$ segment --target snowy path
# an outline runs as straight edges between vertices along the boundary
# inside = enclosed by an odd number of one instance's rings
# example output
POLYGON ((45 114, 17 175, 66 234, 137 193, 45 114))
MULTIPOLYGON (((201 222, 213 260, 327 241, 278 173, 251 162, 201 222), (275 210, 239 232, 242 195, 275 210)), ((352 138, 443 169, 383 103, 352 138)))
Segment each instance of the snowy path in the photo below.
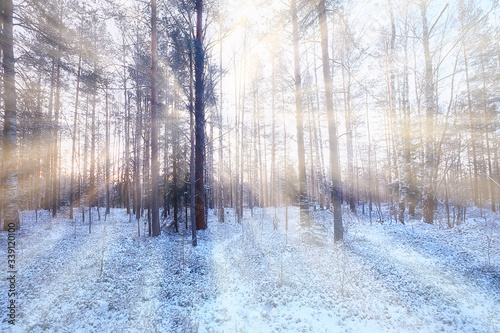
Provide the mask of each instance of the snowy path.
MULTIPOLYGON (((370 225, 363 219, 350 224, 344 246, 335 246, 332 241, 331 215, 325 212, 311 212, 311 227, 305 231, 299 227, 298 211, 295 207, 290 212, 288 237, 281 220, 277 231, 273 229, 272 209, 256 211, 253 217, 247 216, 242 225, 216 224, 212 225, 212 233, 231 236, 214 244, 214 272, 218 287, 218 295, 199 312, 202 331, 247 332, 287 331, 300 332, 500 332, 499 312, 500 308, 500 251, 497 243, 487 251, 483 243, 485 232, 489 232, 489 238, 499 239, 500 229, 498 222, 487 228, 473 223, 468 226, 475 230, 456 229, 449 230, 412 221, 409 225, 370 225), (491 254, 487 265, 487 252, 491 254)), ((283 209, 278 209, 278 216, 285 216, 283 209)))
MULTIPOLYGON (((330 213, 322 211, 311 212, 309 227, 300 227, 298 208, 289 208, 288 232, 285 227, 285 208, 278 208, 274 219, 274 208, 246 211, 242 224, 236 223, 233 210, 227 210, 226 223, 220 224, 210 212, 208 230, 199 232, 199 246, 191 248, 188 233, 163 233, 159 238, 137 237, 137 225, 121 210, 113 210, 107 221, 94 221, 90 236, 87 223, 77 222, 76 238, 73 223, 63 218, 53 220, 43 211, 37 223, 29 219, 18 234, 18 287, 19 314, 15 332, 406 332, 500 332, 500 224, 497 216, 468 223, 452 230, 411 221, 406 225, 370 225, 366 219, 346 216, 348 231, 343 245, 334 245, 330 213)), ((6 233, 0 235, 0 255, 6 255, 6 233)), ((0 332, 9 327, 2 312, 0 332)), ((0 307, 5 308, 7 297, 0 297, 0 307)), ((5 283, 0 291, 5 294, 5 283)))
MULTIPOLYGON (((17 282, 19 309, 14 332, 140 332, 171 331, 173 327, 190 327, 187 318, 193 299, 207 298, 205 288, 197 279, 198 274, 190 274, 189 266, 207 266, 203 257, 189 246, 183 246, 177 237, 166 236, 155 239, 141 237, 137 239, 137 226, 135 221, 130 222, 122 210, 115 210, 107 221, 97 221, 97 213, 92 226, 92 234, 88 234, 88 223, 83 224, 78 219, 75 239, 73 223, 69 220, 44 218, 37 223, 29 221, 18 234, 18 267, 17 282), (190 260, 182 260, 182 247, 186 250, 190 260), (190 290, 183 290, 187 285, 190 290)), ((6 244, 6 235, 2 234, 1 243, 1 254, 5 256, 6 244)), ((5 312, 2 312, 1 330, 12 328, 5 321, 5 312)), ((7 297, 1 297, 0 306, 5 309, 7 297)), ((204 251, 202 245, 195 250, 204 251)), ((3 294, 5 286, 1 285, 3 294)))
MULTIPOLYGON (((398 303, 408 309, 408 317, 419 318, 417 327, 424 331, 500 332, 500 320, 498 314, 500 307, 500 263, 498 243, 495 248, 496 253, 491 253, 489 266, 486 251, 475 251, 482 246, 480 234, 466 239, 456 230, 439 229, 435 226, 424 225, 419 222, 412 222, 416 227, 397 225, 388 226, 374 225, 368 228, 362 226, 352 227, 347 247, 350 252, 358 257, 369 270, 376 273, 377 278, 389 289, 398 294, 398 303)), ((496 240, 499 240, 497 228, 496 240)), ((480 233, 478 229, 471 232, 480 233)))

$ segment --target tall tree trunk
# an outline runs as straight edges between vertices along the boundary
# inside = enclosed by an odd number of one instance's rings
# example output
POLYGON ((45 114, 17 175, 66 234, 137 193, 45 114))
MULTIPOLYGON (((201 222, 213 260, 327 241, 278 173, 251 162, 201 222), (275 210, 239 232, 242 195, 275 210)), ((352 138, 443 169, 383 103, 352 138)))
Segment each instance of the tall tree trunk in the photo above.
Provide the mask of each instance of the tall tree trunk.
POLYGON ((402 177, 410 193, 407 193, 405 199, 407 202, 409 215, 413 217, 415 213, 416 199, 412 168, 411 159, 411 147, 412 133, 411 133, 409 93, 410 89, 408 67, 409 62, 408 55, 408 39, 409 29, 408 24, 405 25, 404 57, 404 68, 403 70, 404 80, 402 92, 403 113, 403 132, 404 160, 403 174, 402 177))
POLYGON ((371 153, 371 143, 370 126, 370 122, 368 104, 368 98, 366 95, 366 103, 365 101, 366 109, 366 116, 368 147, 368 192, 367 190, 369 209, 369 213, 370 225, 372 222, 372 200, 373 196, 372 187, 372 174, 371 153))
MULTIPOLYGON (((316 192, 318 195, 320 207, 321 209, 325 209, 326 202, 325 197, 325 191, 322 189, 324 185, 324 160, 322 142, 322 130, 317 124, 316 120, 317 112, 313 112, 312 114, 314 143, 316 159, 319 164, 319 168, 317 171, 318 175, 316 185, 316 192)), ((313 108, 313 110, 320 110, 321 106, 319 96, 318 82, 318 78, 317 71, 314 71, 314 81, 316 89, 315 90, 316 99, 315 100, 316 104, 313 108)), ((317 69, 316 60, 317 56, 314 50, 313 66, 317 69)))
POLYGON ((116 181, 113 181, 113 184, 117 184, 117 192, 118 196, 117 200, 112 200, 112 208, 115 208, 115 204, 119 203, 121 206, 121 192, 120 185, 121 187, 120 176, 120 163, 116 163, 119 159, 120 152, 121 148, 121 137, 120 126, 121 120, 117 117, 114 122, 114 135, 117 139, 114 144, 113 151, 113 170, 112 174, 117 175, 116 181))
MULTIPOLYGON (((240 103, 240 114, 241 130, 240 139, 239 162, 238 160, 239 168, 239 189, 236 189, 239 191, 238 198, 239 196, 238 217, 238 221, 242 222, 243 214, 244 190, 244 184, 245 150, 245 127, 244 123, 245 119, 245 93, 246 83, 245 79, 246 73, 246 58, 244 62, 242 92, 240 95, 241 102, 240 103)), ((241 80, 240 82, 240 90, 241 88, 241 80)))
POLYGON ((486 97, 486 85, 484 64, 484 60, 481 55, 481 64, 482 74, 483 88, 482 90, 484 118, 484 122, 486 142, 486 147, 488 163, 488 169, 489 181, 488 181, 490 189, 491 201, 491 206, 492 212, 495 212, 495 185, 493 182, 493 178, 491 158, 490 144, 488 128, 487 102, 486 97))
POLYGON ((157 67, 157 29, 156 25, 157 21, 157 11, 156 0, 151 0, 151 202, 152 224, 152 236, 158 236, 160 233, 159 208, 159 187, 158 183, 159 179, 158 152, 158 126, 157 103, 157 79, 156 75, 157 67))
MULTIPOLYGON (((89 98, 87 94, 86 102, 85 123, 84 137, 83 158, 83 166, 82 185, 83 193, 87 193, 87 187, 88 159, 88 148, 89 142, 88 137, 88 133, 89 123, 88 125, 89 117, 89 98)), ((82 207, 82 222, 85 222, 85 210, 83 204, 82 207)))
MULTIPOLYGON (((42 97, 44 92, 42 85, 42 73, 39 73, 37 95, 37 108, 36 106, 38 123, 36 129, 37 127, 37 142, 43 142, 43 117, 42 108, 43 102, 42 97)), ((40 199, 42 195, 41 191, 42 189, 41 179, 35 176, 34 179, 36 192, 35 201, 35 221, 38 222, 38 211, 41 207, 40 199)), ((37 170, 37 175, 43 174, 44 171, 42 167, 43 153, 43 149, 39 149, 36 154, 35 170, 37 170)), ((0 203, 0 217, 2 213, 2 206, 0 203)), ((0 174, 3 169, 2 167, 0 170, 0 174)))
POLYGON ((297 137, 298 159, 298 169, 299 191, 299 203, 302 214, 308 207, 306 190, 307 186, 306 178, 305 159, 303 124, 302 86, 301 81, 300 61, 299 54, 299 32, 296 2, 296 0, 292 0, 291 3, 292 25, 293 32, 294 64, 295 94, 296 120, 297 137))
POLYGON ((122 191, 123 193, 124 202, 127 214, 130 215, 130 147, 130 116, 129 103, 127 84, 127 75, 126 52, 125 29, 122 32, 123 55, 122 53, 123 69, 123 77, 124 99, 124 111, 125 115, 124 122, 124 137, 125 145, 124 158, 125 162, 124 171, 124 178, 122 191))
POLYGON ((110 205, 111 207, 110 199, 111 201, 110 194, 110 122, 109 113, 108 92, 108 88, 106 85, 105 96, 105 103, 106 125, 105 123, 106 129, 106 134, 105 132, 106 140, 106 168, 105 172, 106 194, 106 209, 105 214, 108 215, 110 214, 110 205))
MULTIPOLYGON (((214 116, 214 111, 212 110, 209 117, 210 132, 207 145, 208 147, 208 154, 209 158, 205 159, 209 161, 208 165, 205 169, 205 177, 208 189, 210 190, 205 192, 205 220, 209 219, 208 218, 208 209, 213 209, 214 207, 214 172, 214 123, 215 125, 214 116)), ((212 81, 211 74, 210 75, 210 81, 212 81)))
POLYGON ((55 69, 55 59, 52 59, 52 65, 50 75, 50 89, 48 107, 47 126, 48 130, 46 134, 46 152, 45 171, 44 175, 45 179, 44 209, 49 210, 51 209, 51 181, 52 163, 53 149, 52 145, 53 125, 52 121, 53 115, 53 101, 55 81, 55 77, 54 73, 55 69))
POLYGON ((405 151, 404 148, 404 133, 399 132, 397 127, 399 123, 400 128, 404 128, 405 120, 403 117, 398 124, 395 124, 396 118, 396 96, 397 98, 396 86, 395 59, 395 52, 396 30, 392 1, 388 0, 389 11, 391 23, 391 34, 389 56, 390 80, 389 96, 390 100, 390 121, 394 164, 396 168, 398 183, 398 212, 397 216, 400 222, 404 225, 405 199, 403 188, 405 179, 402 174, 405 167, 404 156, 405 151))
MULTIPOLYGON (((91 150, 90 165, 89 188, 88 200, 89 210, 89 233, 91 233, 92 215, 92 207, 95 206, 96 196, 96 188, 95 184, 96 180, 95 171, 95 162, 96 132, 96 120, 95 122, 96 114, 96 100, 97 88, 95 85, 93 93, 92 105, 91 128, 91 150)), ((97 86, 97 81, 93 83, 97 86)))
POLYGON ((276 169, 275 171, 276 165, 275 159, 276 149, 276 134, 275 101, 276 86, 275 71, 275 58, 273 55, 272 60, 272 86, 271 90, 272 100, 271 104, 272 112, 272 131, 271 136, 272 134, 271 159, 271 192, 270 205, 276 208, 276 180, 275 182, 276 174, 276 169))
POLYGON ((75 100, 75 107, 73 125, 72 149, 71 170, 70 195, 70 219, 73 219, 73 212, 75 197, 75 193, 74 186, 75 180, 74 167, 76 156, 76 136, 77 126, 78 106, 80 81, 81 69, 82 54, 80 49, 78 62, 77 79, 76 93, 75 100))
MULTIPOLYGON (((56 83, 55 109, 55 122, 53 131, 54 135, 53 140, 54 140, 53 153, 52 195, 52 217, 56 217, 57 213, 57 209, 59 204, 58 200, 58 167, 58 132, 59 122, 60 100, 60 88, 61 84, 60 82, 61 60, 61 43, 60 41, 57 48, 56 83)), ((60 11, 59 23, 62 24, 62 7, 60 11)), ((61 31, 59 28, 59 37, 61 37, 61 31)))
POLYGON ((424 182, 423 195, 423 218, 424 222, 431 224, 433 223, 434 210, 434 191, 433 186, 434 162, 433 139, 434 98, 434 96, 432 60, 429 48, 429 40, 430 38, 427 19, 427 3, 421 3, 420 7, 422 19, 422 23, 423 35, 422 40, 424 48, 425 68, 425 106, 426 110, 425 125, 425 154, 424 165, 425 171, 424 173, 426 178, 424 182))
MULTIPOLYGON (((219 180, 218 208, 218 222, 224 222, 224 174, 223 151, 223 100, 222 77, 223 68, 222 63, 223 59, 222 36, 220 35, 220 50, 219 58, 220 56, 219 70, 221 74, 220 83, 219 89, 220 87, 219 116, 218 122, 219 130, 219 180)), ((222 33, 222 22, 220 28, 220 33, 222 33)))
MULTIPOLYGON (((259 98, 258 83, 255 84, 254 91, 254 110, 256 119, 257 135, 258 160, 259 166, 259 207, 265 207, 265 197, 264 184, 268 181, 264 178, 264 174, 265 166, 263 170, 263 163, 261 139, 261 130, 260 117, 259 102, 259 98)), ((257 156, 254 157, 257 158, 257 156)))
POLYGON ((198 230, 207 228, 205 217, 205 202, 204 179, 204 165, 205 135, 204 86, 204 58, 202 22, 203 4, 203 0, 196 0, 196 10, 197 18, 195 48, 195 135, 196 139, 195 148, 195 188, 196 194, 195 198, 196 202, 195 210, 196 218, 196 229, 198 230))
POLYGON ((478 191, 479 193, 478 186, 479 186, 478 177, 477 157, 476 148, 476 144, 474 132, 474 122, 472 108, 472 102, 471 98, 469 76, 468 65, 468 61, 465 43, 464 45, 464 58, 466 81, 467 91, 467 95, 469 119, 469 126, 471 141, 471 146, 473 158, 474 177, 472 181, 472 188, 474 203, 477 207, 479 204, 479 196, 478 191))
POLYGON ((262 183, 257 179, 262 172, 259 166, 261 160, 259 157, 258 147, 257 130, 257 110, 256 106, 257 102, 257 95, 256 90, 254 84, 253 91, 253 102, 252 123, 250 132, 253 139, 251 143, 253 147, 249 149, 248 155, 246 159, 247 161, 248 178, 249 190, 248 203, 251 210, 251 216, 253 217, 256 198, 258 195, 258 204, 260 207, 262 198, 261 194, 263 191, 262 183))
POLYGON ((246 84, 246 69, 247 65, 246 52, 246 46, 247 36, 246 33, 244 38, 243 55, 243 75, 240 75, 240 82, 239 86, 242 91, 239 95, 240 99, 241 100, 239 104, 240 108, 240 123, 241 131, 239 143, 240 144, 238 165, 239 165, 239 181, 238 183, 239 187, 239 191, 238 198, 239 196, 238 207, 238 221, 241 222, 243 217, 244 183, 244 172, 245 150, 245 128, 244 124, 245 114, 246 84))
MULTIPOLYGON (((234 193, 234 201, 235 213, 239 220, 240 219, 238 190, 239 184, 239 167, 240 167, 239 163, 240 159, 239 157, 240 153, 240 148, 239 150, 240 144, 239 140, 240 138, 240 133, 239 129, 240 123, 239 119, 240 115, 239 110, 238 88, 239 86, 237 80, 237 75, 234 75, 234 86, 235 92, 234 90, 235 101, 234 106, 235 104, 235 139, 236 145, 235 160, 236 164, 235 171, 234 192, 232 186, 231 188, 232 194, 234 193)), ((234 72, 236 73, 236 54, 234 54, 233 63, 234 72)), ((233 194, 231 197, 233 202, 233 194)))
POLYGON ((178 143, 180 134, 178 129, 179 123, 179 117, 175 100, 179 94, 178 89, 175 90, 173 101, 174 99, 174 103, 172 105, 172 117, 174 125, 172 132, 172 179, 171 194, 174 211, 174 226, 177 233, 178 231, 178 219, 179 203, 179 199, 181 192, 179 184, 180 180, 179 179, 178 163, 179 163, 178 159, 180 150, 178 143))
POLYGON ((330 68, 328 50, 328 35, 326 15, 325 0, 320 0, 318 8, 319 12, 319 22, 321 33, 322 62, 324 83, 325 83, 325 96, 329 135, 330 165, 332 184, 332 199, 334 211, 334 241, 340 241, 343 239, 343 230, 341 206, 341 177, 338 152, 337 130, 333 106, 333 89, 332 78, 330 74, 330 68))
POLYGON ((3 165, 3 178, 2 185, 4 186, 3 209, 3 230, 7 230, 14 225, 17 230, 20 227, 19 222, 19 215, 17 203, 17 191, 18 179, 16 155, 17 145, 17 119, 15 77, 15 63, 13 43, 13 4, 12 0, 5 0, 3 3, 2 18, 3 38, 2 49, 3 57, 2 61, 3 69, 3 82, 4 92, 3 96, 4 106, 4 119, 2 157, 3 165))
MULTIPOLYGON (((134 175, 135 191, 135 207, 136 219, 139 227, 139 221, 141 216, 142 202, 141 184, 140 175, 141 146, 142 120, 142 116, 141 95, 139 85, 136 88, 136 103, 137 107, 136 122, 136 131, 135 135, 136 139, 135 144, 136 145, 135 149, 136 153, 135 160, 135 171, 134 175)), ((136 72, 137 78, 136 82, 138 82, 138 78, 139 74, 136 72)), ((138 229, 138 233, 140 232, 138 229)))
MULTIPOLYGON (((151 236, 152 235, 151 222, 151 189, 150 166, 150 136, 151 130, 150 117, 148 117, 147 121, 144 125, 144 131, 145 129, 144 138, 145 143, 144 146, 143 173, 144 195, 144 209, 147 209, 147 217, 148 235, 151 236)), ((145 101, 145 113, 150 112, 150 106, 146 98, 145 101)))
POLYGON ((310 159, 309 157, 310 167, 310 174, 311 172, 310 181, 310 193, 311 197, 314 202, 314 209, 316 209, 316 205, 318 201, 318 197, 315 191, 316 187, 314 160, 313 152, 314 148, 313 143, 313 128, 311 115, 313 107, 312 103, 311 98, 308 98, 308 106, 307 111, 308 121, 309 147, 309 151, 310 159))
POLYGON ((286 119, 285 106, 284 91, 283 86, 281 91, 282 99, 282 107, 283 123, 284 153, 284 168, 283 172, 284 178, 284 182, 283 186, 284 188, 283 199, 285 206, 285 238, 287 243, 288 231, 288 214, 289 196, 288 187, 287 180, 288 182, 287 176, 288 172, 287 171, 287 140, 286 119))
POLYGON ((346 80, 345 70, 345 66, 343 63, 342 68, 342 81, 344 96, 345 120, 346 137, 347 169, 347 177, 348 179, 346 189, 346 198, 349 205, 351 211, 355 212, 354 181, 354 169, 353 165, 354 161, 353 154, 353 123, 351 111, 351 95, 350 91, 351 87, 351 77, 349 72, 346 80))
MULTIPOLYGON (((267 164, 267 151, 266 146, 267 148, 266 141, 268 140, 264 140, 263 150, 264 162, 264 175, 263 173, 264 181, 264 197, 265 199, 264 206, 267 207, 269 206, 269 193, 268 185, 267 164)), ((266 126, 262 125, 263 138, 267 138, 266 131, 266 126)), ((260 116, 259 118, 259 127, 260 125, 260 116)))
MULTIPOLYGON (((168 108, 165 108, 165 119, 163 123, 164 127, 164 140, 163 169, 163 181, 164 187, 163 196, 163 209, 162 216, 167 217, 170 213, 170 206, 171 202, 168 198, 167 182, 168 176, 168 165, 169 161, 168 158, 169 156, 168 151, 169 149, 168 144, 167 127, 167 123, 166 119, 169 119, 168 108)), ((165 80, 168 85, 168 78, 165 78, 165 80)))
POLYGON ((190 48, 189 59, 190 70, 189 103, 190 125, 190 216, 191 220, 192 242, 192 246, 197 246, 196 220, 195 203, 195 198, 196 194, 195 185, 196 181, 195 172, 195 135, 194 112, 194 91, 193 64, 193 60, 194 56, 192 48, 190 48))

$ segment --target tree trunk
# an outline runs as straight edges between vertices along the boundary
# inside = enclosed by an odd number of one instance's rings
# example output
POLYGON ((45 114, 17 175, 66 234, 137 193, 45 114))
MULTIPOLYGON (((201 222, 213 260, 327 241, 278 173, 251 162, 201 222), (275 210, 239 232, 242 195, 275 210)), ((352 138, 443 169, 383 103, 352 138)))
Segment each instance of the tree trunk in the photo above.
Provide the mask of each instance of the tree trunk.
MULTIPOLYGON (((254 111, 256 119, 257 135, 257 144, 259 169, 259 207, 265 207, 265 197, 264 184, 268 181, 264 178, 264 174, 265 166, 263 170, 263 163, 261 139, 260 111, 259 108, 259 98, 258 83, 256 83, 254 87, 254 111)), ((257 153, 255 157, 257 159, 257 153)))
MULTIPOLYGON (((141 184, 140 175, 141 144, 142 122, 142 113, 141 98, 142 98, 139 86, 136 89, 136 101, 137 109, 136 122, 135 145, 136 145, 135 149, 136 153, 135 160, 135 171, 134 175, 135 191, 135 209, 136 219, 139 227, 139 221, 141 216, 142 202, 141 184)), ((139 74, 136 72, 137 78, 136 82, 138 82, 138 78, 139 74)))
MULTIPOLYGON (((91 128, 91 149, 90 166, 89 189, 88 199, 89 211, 89 234, 91 233, 92 215, 92 207, 95 206, 96 196, 96 192, 95 179, 96 181, 95 172, 95 158, 96 136, 96 120, 95 122, 96 114, 96 98, 97 90, 96 92, 97 87, 95 85, 93 93, 92 105, 91 128)), ((97 81, 93 83, 97 86, 97 81)))
MULTIPOLYGON (((240 124, 239 118, 240 114, 239 112, 238 97, 238 89, 237 74, 234 77, 235 80, 234 85, 235 93, 234 91, 235 101, 235 136, 236 147, 235 157, 236 163, 235 172, 234 191, 232 185, 231 190, 234 195, 234 201, 235 213, 238 218, 238 222, 240 220, 238 188, 239 188, 239 176, 240 170, 239 172, 240 164, 239 165, 240 157, 240 134, 239 126, 240 124)), ((234 54, 233 63, 234 72, 236 73, 236 54, 234 54)), ((233 202, 233 194, 231 197, 233 202)))
MULTIPOLYGON (((89 98, 87 94, 86 102, 85 123, 84 137, 83 158, 83 168, 82 185, 83 193, 88 195, 87 187, 87 183, 88 163, 88 144, 89 146, 88 137, 88 133, 89 123, 88 125, 89 117, 89 98)), ((83 204, 82 207, 82 222, 85 222, 85 209, 83 204)))
MULTIPOLYGON (((313 108, 312 118, 313 124, 312 126, 313 130, 314 143, 316 159, 319 164, 319 168, 317 172, 316 192, 318 195, 320 207, 321 209, 325 209, 326 202, 325 198, 324 181, 324 160, 322 142, 322 133, 321 129, 317 124, 316 120, 317 112, 314 112, 314 110, 320 110, 321 107, 319 97, 319 90, 320 89, 316 88, 316 104, 313 108)), ((319 88, 318 81, 317 71, 314 71, 314 78, 315 86, 319 88)), ((314 68, 317 68, 316 63, 316 52, 314 52, 313 64, 314 68)), ((328 46, 327 49, 328 52, 328 46)))
POLYGON ((372 222, 372 207, 373 209, 372 202, 373 195, 372 188, 372 179, 371 148, 372 150, 371 145, 370 124, 370 119, 368 110, 368 98, 366 95, 366 113, 367 129, 368 151, 368 189, 367 194, 368 198, 370 226, 372 222))
POLYGON ((48 108, 47 126, 46 143, 45 141, 46 150, 45 175, 44 173, 45 181, 44 208, 44 209, 49 210, 51 209, 51 182, 52 162, 53 148, 51 143, 53 132, 52 128, 53 126, 52 120, 53 106, 54 84, 55 85, 54 79, 55 61, 56 60, 52 59, 52 65, 50 77, 50 88, 48 108))
POLYGON ((294 61, 295 96, 296 116, 297 143, 298 151, 298 169, 299 191, 299 203, 302 214, 308 207, 306 190, 307 186, 306 180, 305 159, 303 124, 303 115, 302 92, 300 64, 299 51, 299 30, 296 4, 296 0, 291 0, 291 7, 293 35, 294 61))
POLYGON ((350 74, 348 74, 348 78, 346 83, 345 67, 343 63, 342 68, 342 81, 344 96, 345 120, 346 139, 347 171, 347 175, 346 198, 349 205, 351 211, 355 212, 354 184, 354 180, 353 173, 354 175, 353 166, 354 161, 353 154, 353 130, 351 110, 351 95, 350 91, 351 87, 350 78, 350 74))
MULTIPOLYGON (((224 222, 225 215, 224 212, 224 174, 223 151, 223 99, 222 80, 221 76, 220 82, 220 86, 219 117, 218 121, 219 131, 219 182, 218 205, 218 222, 224 222)), ((220 37, 220 55, 219 53, 220 61, 219 68, 221 75, 223 71, 222 62, 223 58, 222 39, 220 37)), ((222 24, 221 22, 220 30, 222 31, 222 24)))
MULTIPOLYGON (((52 217, 56 217, 57 213, 57 209, 59 204, 58 200, 58 166, 58 132, 59 122, 60 100, 60 88, 61 54, 61 46, 59 43, 57 50, 57 56, 56 79, 56 85, 55 108, 54 107, 55 115, 55 122, 53 131, 54 135, 53 140, 54 140, 53 153, 52 194, 52 217)), ((61 8, 60 17, 60 22, 62 25, 62 10, 61 8)), ((59 29, 59 37, 61 37, 61 32, 59 29)))
POLYGON ((425 223, 433 224, 434 208, 433 171, 434 167, 433 134, 434 102, 433 76, 432 61, 429 48, 429 38, 430 40, 426 12, 427 8, 425 3, 420 4, 422 19, 423 38, 422 39, 424 48, 425 68, 425 106, 426 110, 425 125, 425 156, 424 165, 425 171, 424 173, 426 178, 424 182, 423 195, 423 219, 425 223))
POLYGON ((337 130, 333 107, 333 88, 332 79, 330 73, 330 68, 328 50, 328 35, 326 15, 325 0, 320 0, 318 9, 319 11, 319 22, 321 34, 322 61, 324 84, 325 82, 325 97, 328 122, 330 159, 330 166, 332 182, 332 199, 334 211, 334 241, 340 241, 343 239, 343 230, 341 206, 341 178, 338 151, 337 130))
POLYGON ((204 179, 204 165, 205 135, 204 86, 204 58, 205 56, 203 47, 202 24, 203 0, 196 0, 196 10, 197 18, 195 48, 195 135, 196 139, 195 148, 195 188, 196 194, 195 199, 196 229, 198 230, 207 228, 205 218, 205 202, 204 179))
POLYGON ((75 197, 74 183, 75 183, 74 167, 76 156, 76 138, 77 124, 78 108, 79 92, 80 82, 81 68, 82 54, 80 49, 78 64, 76 93, 75 100, 75 108, 73 126, 72 148, 71 171, 70 194, 70 219, 73 219, 73 208, 75 197))
POLYGON ((152 236, 158 236, 160 233, 159 208, 159 187, 158 183, 159 179, 158 152, 158 127, 157 104, 157 80, 156 76, 157 66, 157 30, 156 26, 157 20, 157 13, 156 0, 151 0, 151 9, 152 13, 151 20, 151 98, 151 202, 152 224, 152 236))
POLYGON ((272 131, 271 162, 271 192, 270 205, 276 208, 276 169, 275 155, 276 153, 276 130, 275 107, 275 96, 276 90, 275 69, 275 65, 274 61, 275 57, 272 57, 272 86, 271 90, 272 100, 271 104, 272 112, 272 131))
POLYGON ((190 216, 191 220, 192 242, 192 246, 197 246, 196 220, 195 203, 195 198, 196 194, 195 185, 196 181, 195 172, 195 135, 194 112, 194 98, 193 65, 193 53, 190 47, 189 60, 190 70, 189 103, 190 125, 190 216))
POLYGON ((172 162, 173 166, 172 171, 172 179, 171 196, 173 205, 174 213, 174 223, 175 231, 178 232, 178 227, 179 195, 181 191, 179 190, 178 161, 179 148, 177 143, 179 139, 179 135, 177 126, 179 122, 177 111, 177 109, 174 104, 172 117, 174 121, 175 126, 172 133, 172 162))
POLYGON ((105 96, 105 103, 106 125, 105 123, 106 129, 106 134, 105 132, 106 140, 106 168, 105 172, 106 194, 106 209, 105 214, 108 215, 110 214, 110 122, 109 113, 108 92, 108 88, 106 85, 105 96))
POLYGON ((125 115, 124 124, 124 137, 125 145, 124 158, 125 162, 124 169, 123 194, 124 202, 127 214, 128 216, 130 213, 130 156, 129 154, 130 150, 129 144, 130 146, 130 117, 128 92, 127 87, 127 75, 126 52, 125 32, 123 29, 122 33, 123 55, 122 53, 123 69, 123 77, 124 99, 124 111, 125 115))
POLYGON ((13 43, 13 5, 12 0, 5 0, 3 3, 2 20, 3 26, 3 38, 2 49, 3 57, 2 61, 3 69, 3 80, 4 92, 3 96, 4 106, 4 119, 2 157, 3 165, 3 184, 4 188, 3 209, 3 230, 8 230, 13 226, 17 229, 20 227, 19 222, 19 215, 17 203, 17 189, 18 181, 16 153, 17 147, 17 121, 15 77, 15 63, 13 43))
POLYGON ((243 173, 244 171, 245 143, 245 128, 244 124, 245 110, 246 84, 246 41, 247 37, 245 33, 243 52, 245 54, 243 62, 243 75, 240 75, 240 84, 239 86, 242 91, 239 96, 241 100, 240 105, 240 117, 241 131, 239 143, 240 147, 238 156, 239 158, 238 162, 239 168, 239 176, 238 180, 239 190, 237 189, 235 190, 239 191, 238 198, 239 196, 238 207, 238 221, 241 223, 243 216, 243 211, 244 191, 243 193, 244 177, 243 173))
POLYGON ((483 87, 482 92, 483 101, 484 121, 486 144, 487 157, 489 181, 488 182, 490 188, 491 202, 491 206, 492 212, 495 212, 495 185, 493 182, 493 178, 491 158, 490 143, 488 129, 487 100, 486 102, 486 84, 485 77, 484 60, 481 55, 481 63, 483 87))
MULTIPOLYGON (((151 136, 151 123, 144 124, 145 134, 144 156, 143 165, 143 180, 144 188, 145 196, 144 194, 145 200, 144 209, 147 209, 147 217, 148 235, 150 236, 152 235, 151 220, 151 188, 150 165, 150 156, 151 148, 150 150, 151 136)), ((145 109, 145 113, 150 112, 149 105, 145 109)), ((145 99, 145 104, 147 104, 147 99, 145 99)), ((148 119, 150 123, 151 119, 148 119)))
POLYGON ((307 111, 308 121, 309 147, 309 151, 310 159, 309 157, 310 167, 310 194, 312 199, 314 203, 314 209, 316 209, 316 205, 318 201, 318 197, 315 191, 316 187, 315 186, 316 182, 315 177, 315 172, 313 152, 313 132, 312 127, 313 129, 311 114, 313 109, 311 98, 308 98, 308 106, 307 111))

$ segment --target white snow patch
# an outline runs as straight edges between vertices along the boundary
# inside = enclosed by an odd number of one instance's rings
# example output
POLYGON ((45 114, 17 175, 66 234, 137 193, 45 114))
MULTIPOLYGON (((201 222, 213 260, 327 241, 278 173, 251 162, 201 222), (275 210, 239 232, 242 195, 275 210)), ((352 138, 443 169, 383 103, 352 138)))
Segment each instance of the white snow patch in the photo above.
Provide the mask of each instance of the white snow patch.
MULTIPOLYGON (((444 228, 442 222, 432 226, 410 219, 406 225, 369 223, 367 216, 345 213, 345 241, 339 245, 333 242, 331 212, 310 210, 307 220, 301 221, 298 207, 288 207, 288 227, 284 207, 248 210, 239 224, 233 210, 226 209, 226 223, 217 223, 215 214, 209 213, 208 229, 198 232, 198 247, 190 246, 190 233, 180 222, 180 233, 164 230, 160 238, 137 237, 137 222, 120 209, 112 210, 106 221, 95 216, 90 236, 87 224, 77 217, 76 234, 74 222, 64 218, 51 219, 48 212, 41 212, 36 224, 33 212, 26 212, 23 227, 17 234, 18 254, 17 286, 19 307, 16 327, 8 325, 4 311, 0 323, 0 331, 28 332, 304 332, 500 332, 500 274, 499 215, 472 211, 467 222, 453 229, 444 228)), ((0 233, 0 255, 6 258, 7 234, 0 233)), ((6 308, 7 297, 0 297, 0 307, 6 308)), ((6 296, 6 282, 0 290, 6 296)))

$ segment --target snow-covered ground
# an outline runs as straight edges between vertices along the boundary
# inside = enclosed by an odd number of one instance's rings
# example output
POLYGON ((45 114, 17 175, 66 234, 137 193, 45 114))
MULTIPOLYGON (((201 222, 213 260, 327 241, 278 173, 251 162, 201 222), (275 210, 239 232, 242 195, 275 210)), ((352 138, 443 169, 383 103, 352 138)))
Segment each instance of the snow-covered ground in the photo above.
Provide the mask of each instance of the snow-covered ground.
MULTIPOLYGON (((198 247, 192 248, 189 233, 182 228, 178 234, 166 230, 158 238, 137 237, 137 224, 121 210, 113 210, 107 220, 94 218, 91 235, 87 223, 74 222, 64 218, 51 219, 48 212, 40 212, 36 223, 33 212, 25 213, 23 227, 17 234, 17 266, 18 314, 14 332, 441 332, 500 332, 500 215, 488 214, 484 217, 470 217, 466 223, 449 230, 439 224, 428 225, 416 220, 407 221, 407 225, 370 223, 366 216, 345 213, 346 231, 344 244, 333 244, 332 214, 325 211, 311 211, 301 224, 298 207, 289 207, 287 228, 285 207, 247 210, 241 224, 236 221, 233 210, 226 209, 226 223, 218 223, 214 212, 209 212, 209 229, 198 233, 198 247)), ((1 332, 14 328, 6 322, 7 286, 5 267, 2 271, 0 306, 3 310, 0 325, 1 332)), ((7 234, 0 233, 0 253, 6 266, 7 234)))

